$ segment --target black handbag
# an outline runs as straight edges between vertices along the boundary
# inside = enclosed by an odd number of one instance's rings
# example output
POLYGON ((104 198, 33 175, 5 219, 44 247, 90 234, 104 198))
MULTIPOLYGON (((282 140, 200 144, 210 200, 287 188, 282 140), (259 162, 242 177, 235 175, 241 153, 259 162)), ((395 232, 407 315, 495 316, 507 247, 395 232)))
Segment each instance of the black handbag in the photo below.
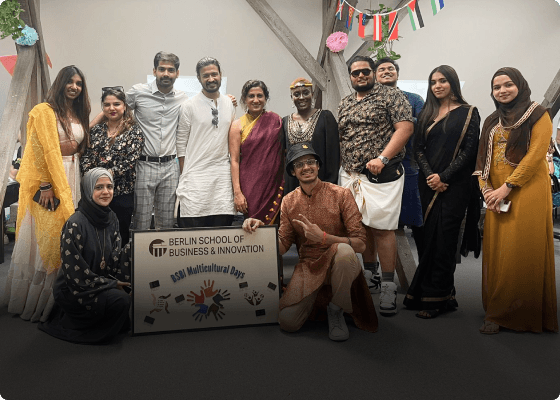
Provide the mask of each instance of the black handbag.
POLYGON ((362 174, 366 175, 369 181, 373 183, 386 183, 395 181, 401 177, 404 173, 404 168, 400 158, 393 158, 384 167, 379 175, 372 174, 367 168, 362 169, 362 174))

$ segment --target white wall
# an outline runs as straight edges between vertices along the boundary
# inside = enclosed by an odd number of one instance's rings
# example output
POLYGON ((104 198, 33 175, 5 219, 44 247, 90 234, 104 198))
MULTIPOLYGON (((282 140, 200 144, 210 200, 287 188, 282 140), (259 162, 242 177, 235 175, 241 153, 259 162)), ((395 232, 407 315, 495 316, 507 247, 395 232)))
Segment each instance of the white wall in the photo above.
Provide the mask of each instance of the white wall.
MULTIPOLYGON (((195 63, 207 54, 221 61, 224 75, 228 77, 228 92, 239 97, 242 84, 249 79, 261 79, 269 85, 271 100, 268 107, 282 116, 292 112, 288 86, 293 79, 306 73, 245 0, 41 0, 41 17, 47 51, 53 63, 52 80, 61 67, 71 64, 79 66, 86 74, 94 115, 99 111, 100 87, 120 84, 127 88, 143 80, 152 71, 154 54, 160 50, 174 52, 181 58, 181 75, 195 75, 195 63)), ((522 72, 530 84, 533 100, 542 101, 544 93, 560 67, 560 53, 558 46, 560 35, 560 6, 553 0, 445 0, 445 7, 438 15, 432 16, 429 0, 419 0, 425 23, 425 28, 413 32, 407 15, 400 23, 399 30, 402 37, 393 47, 400 55, 401 79, 427 79, 430 71, 438 65, 449 64, 457 70, 461 80, 465 80, 464 97, 472 104, 478 106, 483 119, 494 110, 490 97, 490 77, 501 66, 514 66, 522 72)), ((316 56, 321 35, 322 0, 267 0, 312 54, 316 56)), ((11 76, 0 66, 0 112, 3 108, 11 76)), ((361 43, 355 21, 346 55, 350 56, 361 43)), ((15 54, 15 47, 10 37, 0 41, 0 55, 15 54)), ((357 8, 375 8, 379 1, 361 0, 357 8)), ((381 1, 386 4, 397 4, 397 0, 381 1)), ((242 111, 238 106, 238 117, 242 111)))
MULTIPOLYGON (((434 17, 429 0, 419 0, 425 27, 413 32, 408 15, 399 23, 399 33, 403 38, 394 44, 393 50, 403 56, 399 61, 401 79, 427 80, 431 71, 439 65, 446 64, 455 68, 461 80, 465 81, 462 94, 469 103, 477 106, 484 120, 495 108, 490 96, 491 78, 495 71, 501 67, 508 66, 518 68, 527 80, 532 91, 532 100, 541 102, 547 89, 560 68, 560 5, 554 0, 445 0, 445 7, 434 17)), ((361 0, 356 7, 370 8, 371 3, 375 9, 378 1, 361 0)), ((381 0, 384 4, 397 4, 395 0, 385 2, 381 0)), ((350 35, 350 39, 359 39, 356 33, 350 35)), ((356 46, 353 40, 351 45, 356 46)))
MULTIPOLYGON (((51 81, 63 66, 75 64, 85 72, 92 105, 92 116, 100 111, 101 87, 119 85, 129 88, 132 84, 146 81, 146 75, 152 73, 154 55, 161 50, 172 52, 178 55, 181 61, 180 74, 194 76, 196 62, 204 56, 215 56, 221 63, 224 76, 228 77, 228 91, 239 98, 242 86, 248 79, 262 79, 269 87, 271 98, 268 109, 285 116, 290 110, 289 85, 296 77, 306 75, 299 65, 245 0, 94 0, 41 0, 41 19, 45 37, 46 50, 52 60, 51 81)), ((270 4, 315 57, 321 35, 321 1, 269 0, 270 4)), ((3 109, 6 93, 11 76, 0 66, 0 108, 3 109)), ((0 55, 16 54, 11 38, 0 41, 0 55)), ((238 117, 243 111, 238 107, 238 117)))

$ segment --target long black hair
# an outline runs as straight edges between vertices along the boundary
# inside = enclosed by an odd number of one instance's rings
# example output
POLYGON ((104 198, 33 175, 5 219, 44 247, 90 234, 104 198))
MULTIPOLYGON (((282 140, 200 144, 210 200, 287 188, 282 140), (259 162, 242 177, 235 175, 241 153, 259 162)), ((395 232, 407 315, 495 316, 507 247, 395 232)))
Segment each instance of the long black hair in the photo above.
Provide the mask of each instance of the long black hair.
POLYGON ((71 130, 71 124, 67 117, 67 105, 65 93, 66 86, 74 75, 79 75, 82 81, 82 89, 80 95, 72 102, 72 109, 82 126, 84 134, 84 139, 78 147, 78 151, 81 155, 89 143, 89 118, 91 110, 89 97, 85 77, 82 71, 74 65, 70 65, 61 69, 47 94, 46 101, 54 111, 68 139, 72 139, 71 130))
MULTIPOLYGON (((459 78, 454 68, 447 65, 442 65, 432 70, 428 78, 429 87, 427 93, 426 101, 418 117, 417 132, 425 133, 429 125, 437 116, 439 112, 440 103, 433 93, 431 83, 433 75, 437 72, 439 72, 446 78, 450 85, 451 93, 455 97, 454 101, 462 105, 468 106, 468 104, 463 97, 461 91, 459 78)), ((443 129, 445 130, 446 116, 443 129)))

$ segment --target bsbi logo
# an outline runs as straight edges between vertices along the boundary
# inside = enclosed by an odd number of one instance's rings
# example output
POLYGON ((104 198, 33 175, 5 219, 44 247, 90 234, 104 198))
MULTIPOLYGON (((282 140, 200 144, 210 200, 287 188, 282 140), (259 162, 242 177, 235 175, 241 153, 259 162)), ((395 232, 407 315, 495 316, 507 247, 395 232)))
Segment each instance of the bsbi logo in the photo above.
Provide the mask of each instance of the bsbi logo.
POLYGON ((156 257, 160 257, 164 255, 166 253, 167 249, 165 246, 165 244, 164 240, 158 239, 156 239, 151 242, 149 246, 149 253, 156 257))

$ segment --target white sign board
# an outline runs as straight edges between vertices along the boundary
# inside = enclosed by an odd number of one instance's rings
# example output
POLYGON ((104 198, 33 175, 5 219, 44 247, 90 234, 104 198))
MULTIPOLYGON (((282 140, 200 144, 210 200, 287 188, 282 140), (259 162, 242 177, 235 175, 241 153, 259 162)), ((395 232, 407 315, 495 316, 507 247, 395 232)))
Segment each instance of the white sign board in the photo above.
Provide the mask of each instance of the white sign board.
POLYGON ((239 227, 137 231, 133 231, 132 295, 133 299, 132 331, 134 335, 151 333, 273 323, 277 323, 280 292, 277 239, 277 226, 260 227, 257 234, 248 234, 239 227))

